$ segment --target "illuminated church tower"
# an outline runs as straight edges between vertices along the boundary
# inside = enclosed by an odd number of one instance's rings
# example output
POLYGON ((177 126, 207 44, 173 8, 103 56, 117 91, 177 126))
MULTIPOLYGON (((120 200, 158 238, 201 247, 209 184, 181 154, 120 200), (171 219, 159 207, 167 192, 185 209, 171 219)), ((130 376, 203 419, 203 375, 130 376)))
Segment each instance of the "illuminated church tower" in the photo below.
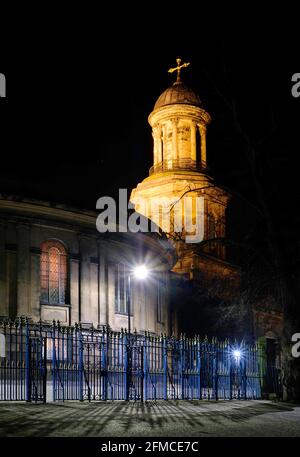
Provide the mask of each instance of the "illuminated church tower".
POLYGON ((177 71, 177 78, 173 85, 163 92, 155 103, 154 109, 149 117, 154 142, 153 153, 153 165, 150 169, 149 177, 145 179, 132 191, 131 201, 135 206, 135 210, 155 221, 169 236, 176 246, 178 259, 173 271, 185 276, 202 285, 218 277, 227 277, 233 273, 234 269, 226 260, 225 247, 221 240, 225 238, 225 213, 230 196, 227 191, 216 185, 212 177, 208 175, 206 144, 206 135, 207 127, 211 120, 210 116, 203 107, 198 95, 184 84, 181 79, 181 70, 189 65, 188 63, 181 64, 181 59, 177 59, 177 67, 170 69, 169 72, 177 71), (198 238, 190 237, 191 226, 200 221, 198 238))

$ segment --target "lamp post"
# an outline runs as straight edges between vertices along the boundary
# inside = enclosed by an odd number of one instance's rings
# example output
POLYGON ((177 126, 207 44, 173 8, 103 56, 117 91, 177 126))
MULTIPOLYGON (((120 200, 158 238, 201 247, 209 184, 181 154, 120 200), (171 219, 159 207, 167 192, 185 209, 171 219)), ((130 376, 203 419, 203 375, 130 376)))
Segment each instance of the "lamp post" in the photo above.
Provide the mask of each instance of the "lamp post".
POLYGON ((140 281, 146 279, 149 273, 147 267, 144 265, 139 265, 134 268, 128 275, 127 295, 126 296, 127 313, 128 321, 128 333, 130 336, 131 330, 131 278, 132 276, 140 281))
POLYGON ((139 280, 143 280, 147 278, 148 274, 148 270, 145 265, 141 265, 135 267, 128 275, 128 279, 126 301, 127 308, 128 328, 127 342, 126 347, 127 345, 127 377, 126 396, 126 400, 129 400, 130 394, 131 379, 132 369, 132 358, 131 335, 131 276, 139 280))
POLYGON ((127 282, 128 280, 127 289, 126 301, 127 309, 128 329, 128 335, 130 335, 131 331, 131 274, 128 274, 128 277, 127 282))

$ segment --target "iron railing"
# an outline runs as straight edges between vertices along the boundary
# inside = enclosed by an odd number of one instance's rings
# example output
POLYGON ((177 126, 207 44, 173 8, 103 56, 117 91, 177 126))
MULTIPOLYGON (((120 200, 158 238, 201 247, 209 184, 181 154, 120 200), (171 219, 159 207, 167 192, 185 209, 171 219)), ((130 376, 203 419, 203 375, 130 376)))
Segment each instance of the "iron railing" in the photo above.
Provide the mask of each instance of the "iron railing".
POLYGON ((138 400, 142 401, 164 399, 256 399, 261 397, 261 387, 262 383, 260 362, 261 358, 258 344, 232 343, 228 340, 222 341, 194 338, 170 338, 163 335, 155 336, 148 334, 140 335, 136 333, 129 334, 125 331, 113 332, 105 328, 98 330, 93 328, 85 329, 78 325, 71 327, 65 327, 56 322, 51 325, 36 323, 20 318, 13 322, 8 320, 0 320, 0 329, 2 349, 0 360, 0 400, 46 401, 67 400, 138 400), (236 347, 240 348, 240 357, 234 356, 236 347))

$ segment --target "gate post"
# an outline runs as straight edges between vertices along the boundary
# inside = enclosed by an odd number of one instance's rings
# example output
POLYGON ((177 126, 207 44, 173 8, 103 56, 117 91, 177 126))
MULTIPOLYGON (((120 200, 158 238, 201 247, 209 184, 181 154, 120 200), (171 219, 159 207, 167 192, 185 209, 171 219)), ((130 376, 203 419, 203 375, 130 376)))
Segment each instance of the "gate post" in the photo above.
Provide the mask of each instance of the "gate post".
POLYGON ((79 337, 79 399, 82 403, 83 401, 83 372, 84 368, 83 357, 83 353, 84 349, 83 344, 83 340, 81 331, 80 330, 79 337))
POLYGON ((26 356, 25 360, 26 374, 26 400, 27 402, 31 402, 31 348, 30 333, 28 321, 26 318, 26 356))
POLYGON ((43 362, 42 360, 43 365, 42 370, 43 368, 43 402, 46 403, 47 397, 47 337, 43 337, 41 338, 44 343, 44 353, 42 354, 43 358, 43 362))
POLYGON ((143 400, 147 401, 147 389, 148 379, 147 368, 148 370, 147 363, 147 337, 145 334, 144 338, 144 342, 142 350, 143 350, 143 383, 144 381, 143 388, 143 393, 144 397, 143 400))
POLYGON ((166 337, 163 337, 163 390, 164 400, 166 400, 168 399, 167 390, 167 367, 168 369, 167 362, 167 344, 166 337))
POLYGON ((181 399, 184 399, 184 335, 181 334, 180 339, 180 372, 181 380, 180 384, 181 388, 181 399))
POLYGON ((125 330, 125 400, 129 402, 130 392, 130 336, 125 330))
MULTIPOLYGON (((243 361, 243 394, 245 401, 247 398, 247 373, 246 369, 247 363, 246 356, 243 361)), ((242 361, 241 362, 242 364, 242 361)))
POLYGON ((198 335, 197 340, 197 380, 198 398, 199 399, 201 400, 202 399, 201 386, 201 344, 198 335))
MULTIPOLYGON (((106 329, 104 328, 102 337, 101 350, 101 357, 102 367, 101 367, 104 378, 103 389, 103 399, 107 401, 108 395, 108 365, 107 361, 108 353, 108 336, 106 332, 106 329)), ((118 342, 118 346, 119 348, 119 344, 118 342)), ((113 400, 113 398, 110 399, 113 400)))
POLYGON ((55 335, 55 321, 53 321, 52 328, 52 380, 53 386, 52 384, 53 390, 53 401, 56 401, 56 357, 55 335))
POLYGON ((261 366, 260 347, 257 342, 256 342, 254 346, 253 345, 252 356, 253 358, 252 363, 254 363, 255 369, 256 379, 255 388, 255 392, 256 398, 261 398, 262 394, 262 379, 261 366))
MULTIPOLYGON (((144 400, 144 348, 143 346, 139 348, 140 356, 140 395, 141 401, 143 404, 144 400)), ((137 349, 138 351, 138 348, 137 349)))
POLYGON ((231 401, 233 397, 232 390, 232 383, 233 371, 232 367, 233 363, 233 357, 231 355, 229 356, 230 364, 229 376, 230 392, 230 399, 231 401))
POLYGON ((214 369, 215 373, 214 374, 215 386, 214 384, 215 394, 215 398, 217 402, 218 400, 218 372, 219 346, 218 342, 215 339, 213 342, 214 353, 215 351, 214 369))

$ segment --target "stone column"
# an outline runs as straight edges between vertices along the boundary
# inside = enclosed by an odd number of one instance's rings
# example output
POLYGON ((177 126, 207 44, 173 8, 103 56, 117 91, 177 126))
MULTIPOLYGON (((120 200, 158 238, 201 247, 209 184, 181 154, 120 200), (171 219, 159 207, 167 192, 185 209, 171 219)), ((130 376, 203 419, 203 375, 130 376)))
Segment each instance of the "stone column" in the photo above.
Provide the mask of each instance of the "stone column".
POLYGON ((17 315, 17 246, 11 245, 8 250, 6 247, 6 270, 7 268, 6 277, 6 299, 8 314, 11 318, 15 318, 17 315))
POLYGON ((35 320, 39 320, 41 317, 40 294, 40 258, 41 252, 39 248, 31 248, 31 252, 30 256, 31 266, 30 289, 30 311, 31 317, 35 320))
POLYGON ((160 141, 159 145, 160 147, 159 154, 159 158, 160 162, 163 162, 165 158, 164 159, 165 147, 165 139, 166 141, 165 135, 165 131, 166 127, 164 125, 160 125, 160 141))
POLYGON ((99 309, 100 323, 102 326, 108 323, 107 309, 108 305, 108 271, 107 260, 106 247, 103 243, 99 242, 99 261, 100 265, 99 272, 99 284, 100 292, 99 290, 100 295, 99 299, 100 311, 99 309))
POLYGON ((5 228, 4 224, 0 221, 0 315, 4 316, 8 316, 9 312, 8 305, 6 298, 6 262, 5 239, 5 228))
POLYGON ((191 145, 191 160, 196 162, 197 158, 196 143, 196 125, 194 121, 191 121, 190 127, 191 139, 190 137, 191 145))
POLYGON ((79 262, 80 262, 78 254, 70 254, 70 293, 71 315, 71 322, 72 326, 75 322, 79 322, 80 318, 79 303, 79 294, 80 286, 79 282, 80 280, 79 275, 80 267, 79 262))
POLYGON ((107 287, 108 295, 106 311, 107 313, 106 317, 107 321, 107 324, 114 328, 115 322, 115 264, 110 261, 111 260, 107 259, 107 287))
POLYGON ((146 318, 145 314, 146 310, 145 295, 145 284, 142 280, 140 283, 140 293, 139 302, 140 306, 139 313, 140 311, 139 322, 139 330, 147 330, 146 323, 146 318))
POLYGON ((157 163, 161 163, 163 160, 162 151, 163 153, 163 149, 162 140, 163 142, 162 135, 162 129, 161 125, 158 126, 157 135, 157 142, 158 140, 157 147, 157 163))
POLYGON ((206 150, 206 128, 204 125, 200 124, 199 126, 199 130, 201 138, 201 168, 204 169, 205 169, 207 165, 206 150))
MULTIPOLYGON (((91 320, 96 327, 99 323, 99 299, 98 294, 99 290, 99 286, 98 282, 99 278, 99 264, 98 251, 97 256, 90 259, 90 322, 91 320)), ((94 240, 91 241, 95 244, 97 242, 94 240)))
POLYGON ((29 316, 31 310, 29 301, 30 279, 30 225, 20 224, 17 227, 17 239, 18 243, 17 250, 17 314, 20 316, 29 316))
POLYGON ((177 125, 177 119, 173 119, 172 122, 172 138, 173 156, 173 160, 178 160, 178 150, 177 125))
POLYGON ((81 235, 79 239, 80 245, 80 320, 83 322, 91 322, 91 313, 90 306, 91 308, 90 285, 90 241, 89 236, 81 235))
POLYGON ((155 127, 152 129, 153 145, 153 165, 155 166, 157 164, 158 160, 158 142, 157 133, 157 129, 155 127))

